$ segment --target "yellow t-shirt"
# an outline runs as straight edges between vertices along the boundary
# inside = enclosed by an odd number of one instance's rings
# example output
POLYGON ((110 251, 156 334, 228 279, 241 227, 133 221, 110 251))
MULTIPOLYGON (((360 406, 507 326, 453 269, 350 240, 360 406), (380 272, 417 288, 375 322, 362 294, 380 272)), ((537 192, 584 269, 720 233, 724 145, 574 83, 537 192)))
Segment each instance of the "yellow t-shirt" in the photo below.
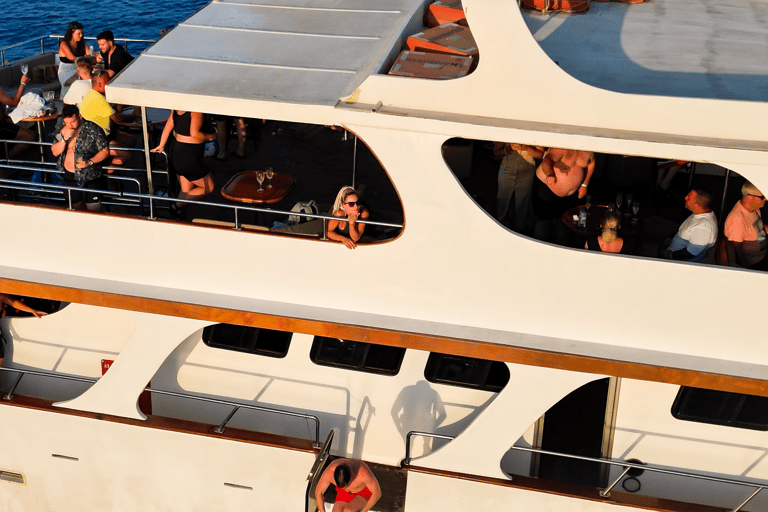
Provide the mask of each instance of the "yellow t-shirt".
POLYGON ((82 117, 95 123, 103 129, 106 135, 110 135, 110 116, 116 112, 101 94, 92 89, 84 98, 80 107, 80 112, 82 117))

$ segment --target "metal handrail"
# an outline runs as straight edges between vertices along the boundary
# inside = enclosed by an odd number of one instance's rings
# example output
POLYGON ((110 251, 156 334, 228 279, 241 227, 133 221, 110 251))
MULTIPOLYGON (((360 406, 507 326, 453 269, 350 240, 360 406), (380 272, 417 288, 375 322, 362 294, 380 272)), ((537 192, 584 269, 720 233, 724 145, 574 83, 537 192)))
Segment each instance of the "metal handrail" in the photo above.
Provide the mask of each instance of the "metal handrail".
MULTIPOLYGON (((320 430, 320 422, 318 417, 314 415, 260 406, 239 403, 225 400, 203 397, 181 393, 156 389, 145 387, 143 391, 169 396, 222 405, 232 406, 234 409, 227 417, 214 431, 222 434, 225 430, 224 426, 240 408, 272 413, 287 416, 298 417, 315 422, 315 434, 313 444, 314 448, 319 446, 320 430)), ((0 371, 8 371, 20 374, 18 378, 9 391, 3 398, 5 400, 12 400, 14 392, 22 378, 26 374, 95 384, 99 379, 58 374, 33 370, 27 370, 12 368, 0 367, 0 371)))
MULTIPOLYGON (((40 53, 45 53, 45 41, 48 39, 56 39, 61 40, 65 36, 57 34, 50 34, 45 36, 41 36, 26 40, 6 47, 0 48, 0 64, 6 65, 5 55, 6 51, 12 49, 29 44, 36 41, 40 43, 40 53)), ((130 38, 116 38, 116 41, 123 42, 127 52, 129 42, 148 43, 153 43, 157 40, 136 39, 130 38)), ((96 37, 85 37, 84 40, 91 40, 95 41, 96 37)))
POLYGON ((401 467, 402 466, 410 465, 412 459, 410 454, 411 452, 411 443, 412 437, 418 435, 418 436, 441 439, 451 440, 455 439, 455 436, 446 435, 434 433, 419 431, 409 431, 406 436, 406 448, 405 457, 401 463, 401 467))
MULTIPOLYGON (((624 468, 621 474, 606 488, 599 491, 600 495, 604 497, 610 496, 610 492, 626 474, 630 469, 639 469, 647 471, 702 480, 754 488, 754 492, 730 512, 737 512, 762 490, 768 487, 768 484, 764 485, 760 483, 706 475, 684 471, 674 470, 638 463, 620 460, 600 458, 562 453, 528 447, 517 446, 513 445, 509 449, 539 454, 558 456, 573 459, 619 466, 624 468)), ((406 450, 405 457, 401 464, 405 466, 410 464, 411 439, 413 435, 453 440, 456 436, 451 436, 426 432, 410 431, 406 437, 406 450)))
MULTIPOLYGON (((38 190, 43 189, 64 191, 75 190, 100 193, 108 196, 132 199, 136 201, 148 201, 149 207, 149 220, 155 220, 154 210, 158 203, 182 203, 223 209, 232 211, 234 215, 234 221, 232 229, 241 230, 242 225, 239 219, 241 212, 249 212, 285 215, 294 215, 309 219, 321 219, 325 222, 339 219, 338 217, 322 214, 316 214, 244 205, 233 205, 197 200, 191 200, 169 197, 162 197, 150 194, 81 188, 79 187, 32 182, 7 178, 0 178, 0 188, 8 188, 20 190, 38 190)), ((402 229, 403 224, 358 219, 357 223, 375 226, 402 229)), ((31 171, 47 171, 42 167, 33 167, 0 163, 0 168, 31 171)), ((113 168, 126 170, 117 166, 113 168)), ((325 236, 325 228, 322 235, 325 236)))

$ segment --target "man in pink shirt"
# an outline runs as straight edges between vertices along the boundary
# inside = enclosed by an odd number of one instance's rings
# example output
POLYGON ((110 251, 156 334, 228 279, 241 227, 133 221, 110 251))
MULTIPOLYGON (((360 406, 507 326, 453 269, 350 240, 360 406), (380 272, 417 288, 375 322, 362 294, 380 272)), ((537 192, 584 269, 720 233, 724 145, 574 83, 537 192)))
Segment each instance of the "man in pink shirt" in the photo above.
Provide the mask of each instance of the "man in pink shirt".
POLYGON ((768 251, 768 229, 763 223, 760 210, 765 204, 767 198, 752 183, 746 182, 742 188, 742 199, 736 203, 726 219, 724 233, 730 244, 734 247, 738 264, 746 267, 764 270, 768 259, 764 257, 768 251))

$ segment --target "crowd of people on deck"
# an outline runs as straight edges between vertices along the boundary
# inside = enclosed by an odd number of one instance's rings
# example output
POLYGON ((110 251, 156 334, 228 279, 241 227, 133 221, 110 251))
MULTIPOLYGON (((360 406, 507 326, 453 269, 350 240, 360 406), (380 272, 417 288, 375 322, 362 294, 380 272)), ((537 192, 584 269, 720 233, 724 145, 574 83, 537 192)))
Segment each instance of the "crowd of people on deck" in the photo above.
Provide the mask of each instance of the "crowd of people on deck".
MULTIPOLYGON (((101 207, 102 191, 107 188, 105 176, 131 160, 130 148, 136 147, 137 139, 120 128, 137 120, 138 109, 127 109, 122 105, 111 103, 106 99, 106 87, 110 80, 134 59, 123 46, 115 42, 114 34, 106 29, 96 36, 98 50, 85 43, 84 26, 76 20, 68 24, 58 48, 58 78, 61 85, 60 97, 64 106, 52 137, 51 152, 62 175, 64 184, 73 188, 71 193, 72 207, 98 211, 101 207)), ((178 180, 179 192, 172 196, 187 201, 200 199, 214 191, 214 179, 203 160, 207 142, 218 141, 217 160, 226 160, 228 125, 234 123, 237 136, 237 149, 230 155, 244 159, 247 128, 247 119, 205 115, 199 112, 172 110, 166 122, 158 144, 150 151, 168 154, 169 173, 178 180)), ((329 214, 341 220, 327 222, 325 236, 353 250, 363 236, 366 225, 357 221, 368 219, 370 212, 361 202, 357 192, 351 187, 342 187, 329 214)), ((32 141, 37 138, 32 131, 13 123, 5 114, 5 106, 16 107, 25 92, 29 77, 23 73, 17 92, 11 96, 0 90, 0 101, 4 109, 0 112, 0 138, 8 140, 32 141)), ((171 216, 178 219, 185 219, 184 201, 170 203, 171 216)), ((16 144, 9 153, 10 158, 27 149, 23 144, 16 144)))
MULTIPOLYGON (((595 170, 595 156, 593 152, 560 148, 547 148, 518 144, 495 142, 493 152, 494 156, 501 159, 498 174, 496 206, 496 219, 515 231, 532 235, 536 239, 564 244, 557 234, 566 231, 561 215, 579 203, 579 199, 588 197, 588 188, 595 170)), ((748 180, 741 189, 741 196, 728 215, 723 226, 721 260, 730 265, 762 270, 768 269, 768 228, 763 223, 760 212, 767 198, 748 180)), ((679 226, 675 235, 663 241, 657 252, 661 257, 692 262, 715 261, 715 249, 718 242, 719 224, 712 207, 713 196, 706 188, 693 187, 684 198, 684 206, 691 214, 679 226)), ((600 221, 599 234, 585 236, 584 249, 603 252, 631 254, 634 248, 631 243, 620 236, 622 217, 615 204, 610 204, 600 221)), ((686 166, 686 162, 673 162, 671 166, 659 167, 658 190, 666 191, 676 173, 686 166)))

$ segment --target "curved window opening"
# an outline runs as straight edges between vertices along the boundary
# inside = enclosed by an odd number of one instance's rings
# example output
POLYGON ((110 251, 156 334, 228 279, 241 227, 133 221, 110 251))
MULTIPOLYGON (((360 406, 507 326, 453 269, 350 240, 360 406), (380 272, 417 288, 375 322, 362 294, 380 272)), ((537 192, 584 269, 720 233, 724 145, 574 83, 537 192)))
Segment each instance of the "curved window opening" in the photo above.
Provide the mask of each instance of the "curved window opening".
POLYGON ((440 353, 430 353, 424 373, 425 379, 430 382, 495 392, 500 392, 506 385, 510 378, 510 373, 506 364, 502 362, 440 353))
POLYGON ((748 429, 764 431, 768 430, 768 397, 750 395, 683 386, 680 389, 671 409, 672 416, 681 420, 748 429))
POLYGON ((714 164, 556 148, 535 147, 517 143, 471 140, 455 138, 445 142, 442 147, 443 157, 470 196, 491 216, 511 231, 543 241, 569 247, 605 253, 614 253, 768 270, 768 239, 761 216, 765 200, 763 193, 736 172, 714 164))
POLYGON ((310 360, 314 363, 320 365, 391 376, 398 375, 406 349, 401 347, 395 347, 370 343, 358 342, 320 336, 315 336, 310 353, 310 360))
POLYGON ((293 333, 268 329, 228 324, 216 324, 203 328, 202 338, 205 344, 210 347, 278 358, 284 358, 287 354, 293 333))
MULTIPOLYGON (((362 208, 369 212, 362 235, 356 241, 363 244, 388 241, 398 236, 402 230, 404 216, 401 201, 387 172, 369 148, 354 134, 338 127, 255 119, 236 119, 205 114, 206 126, 217 132, 218 150, 201 159, 213 186, 212 192, 196 200, 178 200, 179 186, 172 165, 173 152, 151 154, 153 194, 150 194, 140 125, 120 127, 136 141, 135 147, 126 149, 125 162, 119 167, 105 167, 113 172, 90 184, 88 188, 100 192, 101 200, 97 205, 103 211, 132 217, 159 218, 211 228, 235 229, 241 232, 286 235, 310 239, 340 241, 327 233, 325 217, 332 217, 335 200, 343 186, 355 187, 362 208)), ((4 201, 85 210, 85 201, 78 201, 79 195, 69 196, 71 187, 53 163, 41 162, 40 150, 51 143, 30 146, 11 158, 0 150, 0 170, 5 173, 0 189, 4 201)), ((156 126, 150 136, 155 147, 160 127, 168 118, 168 110, 149 109, 156 126)), ((43 126, 46 133, 57 132, 53 120, 43 126)), ((345 237, 346 226, 337 230, 345 237)))

